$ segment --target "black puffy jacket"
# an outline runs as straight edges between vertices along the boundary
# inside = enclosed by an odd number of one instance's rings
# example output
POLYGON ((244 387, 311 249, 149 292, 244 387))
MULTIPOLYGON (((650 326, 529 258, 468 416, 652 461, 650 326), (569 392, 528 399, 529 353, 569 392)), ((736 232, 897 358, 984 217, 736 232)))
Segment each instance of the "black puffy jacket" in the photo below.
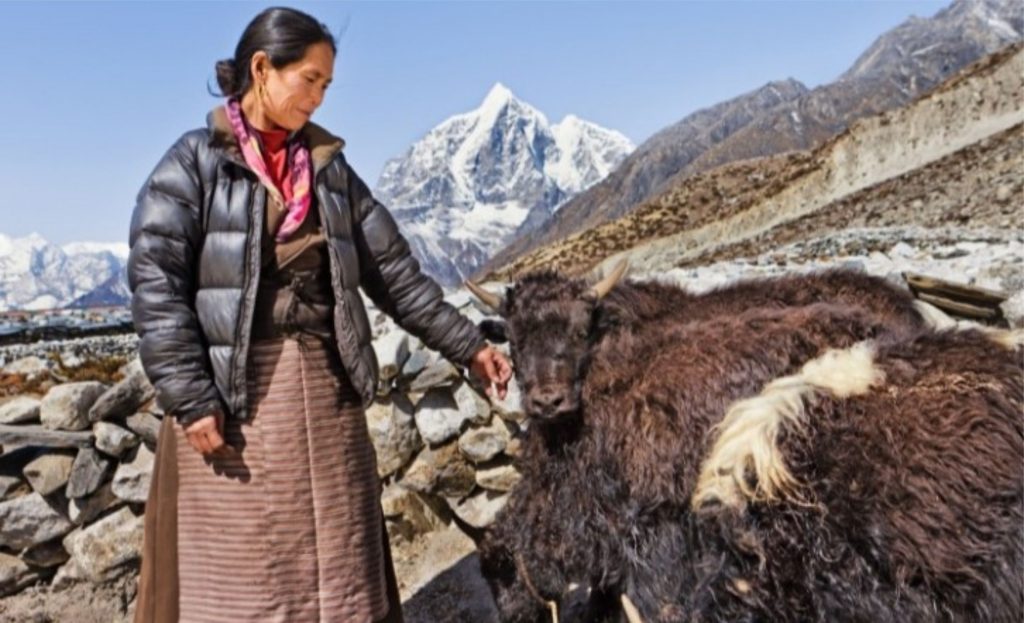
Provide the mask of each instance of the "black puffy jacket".
MULTIPOLYGON (((162 409, 186 424, 218 409, 234 418, 247 419, 246 360, 260 268, 260 240, 268 192, 242 157, 222 107, 218 106, 207 116, 207 128, 186 132, 165 154, 141 188, 131 221, 127 270, 134 326, 140 337, 140 359, 162 409)), ((309 143, 314 169, 315 202, 326 237, 335 302, 334 325, 341 361, 367 406, 374 399, 379 373, 367 313, 357 289, 361 286, 372 301, 403 328, 456 364, 466 365, 485 342, 477 327, 443 299, 441 287, 423 273, 391 216, 347 163, 341 150, 345 142, 310 121, 301 131, 309 143)))

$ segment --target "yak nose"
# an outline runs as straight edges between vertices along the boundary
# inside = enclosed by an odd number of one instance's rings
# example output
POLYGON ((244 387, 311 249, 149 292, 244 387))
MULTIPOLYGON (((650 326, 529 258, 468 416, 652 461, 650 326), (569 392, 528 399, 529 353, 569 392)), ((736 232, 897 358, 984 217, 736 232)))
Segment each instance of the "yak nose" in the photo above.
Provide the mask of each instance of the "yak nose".
POLYGON ((537 413, 542 413, 557 410, 565 401, 564 393, 556 389, 537 389, 530 397, 530 405, 532 410, 537 413))

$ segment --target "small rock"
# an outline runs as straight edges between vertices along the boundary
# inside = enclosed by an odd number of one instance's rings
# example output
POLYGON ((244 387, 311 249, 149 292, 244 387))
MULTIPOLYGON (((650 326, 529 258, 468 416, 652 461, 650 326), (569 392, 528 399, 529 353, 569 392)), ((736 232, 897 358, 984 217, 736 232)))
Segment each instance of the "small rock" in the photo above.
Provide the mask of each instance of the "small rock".
POLYGON ((412 351, 402 367, 399 377, 400 381, 405 381, 412 380, 429 365, 433 363, 434 357, 432 351, 425 349, 420 349, 412 351))
POLYGON ((409 355, 408 335, 403 331, 397 330, 385 334, 373 341, 372 345, 377 357, 380 371, 380 379, 384 385, 398 375, 409 355))
POLYGON ((436 448, 426 447, 417 456, 409 466, 399 482, 401 486, 423 493, 436 493, 445 497, 460 497, 469 493, 475 485, 474 469, 461 455, 455 442, 436 448))
POLYGON ((93 424, 96 448, 112 457, 120 457, 129 449, 139 444, 139 439, 135 434, 113 423, 101 421, 93 424))
POLYGON ((20 477, 12 475, 0 475, 0 500, 6 500, 31 491, 30 486, 20 477))
POLYGON ((90 422, 97 422, 102 420, 122 418, 126 417, 134 412, 143 404, 155 396, 155 392, 146 375, 140 360, 137 358, 121 369, 126 373, 123 379, 105 391, 95 402, 89 411, 88 416, 90 422))
POLYGON ((112 490, 117 497, 123 500, 131 502, 146 502, 155 455, 144 445, 140 445, 133 460, 128 463, 121 463, 116 470, 112 483, 112 490))
POLYGON ((72 558, 58 569, 50 584, 50 591, 61 591, 81 582, 86 579, 84 573, 77 563, 76 559, 72 558))
POLYGON ((40 405, 41 401, 37 398, 26 396, 18 396, 0 405, 0 424, 18 424, 32 422, 39 421, 40 405))
POLYGON ((83 525, 89 523, 105 511, 124 502, 113 493, 111 483, 107 481, 97 491, 86 497, 70 499, 68 507, 68 518, 76 525, 83 525))
MULTIPOLYGON (((32 584, 40 576, 39 572, 32 569, 22 560, 16 556, 0 552, 0 597, 11 595, 32 584)), ((4 612, 0 608, 0 613, 4 612)))
POLYGON ((444 511, 445 507, 441 506, 437 509, 418 493, 392 483, 384 489, 381 499, 382 510, 387 522, 389 536, 393 538, 397 537, 411 542, 418 535, 444 528, 446 524, 444 517, 444 511))
POLYGON ((66 349, 61 351, 59 355, 61 365, 65 368, 76 368, 81 366, 86 361, 71 349, 66 349))
POLYGON ((106 389, 104 384, 94 381, 67 383, 55 386, 48 391, 41 401, 40 418, 43 426, 48 429, 57 430, 79 431, 88 428, 91 423, 89 419, 89 410, 106 389))
POLYGON ((3 372, 9 374, 19 374, 24 376, 27 381, 32 381, 48 375, 50 370, 50 364, 42 358, 35 356, 28 356, 16 360, 3 367, 3 372))
POLYGON ((1002 184, 997 189, 995 198, 998 203, 1002 203, 1004 204, 1008 202, 1012 199, 1013 195, 1013 190, 1011 186, 1007 184, 1002 184))
POLYGON ((478 467, 475 475, 477 484, 484 488, 492 491, 505 492, 510 492, 521 479, 521 475, 510 462, 503 462, 489 467, 478 467))
POLYGON ((85 528, 78 528, 64 539, 64 547, 71 555, 84 576, 93 582, 103 582, 117 577, 131 563, 139 559, 143 538, 143 517, 134 515, 127 506, 85 528))
POLYGON ((35 424, 6 425, 0 423, 0 442, 14 446, 35 446, 49 448, 74 448, 87 447, 93 444, 93 432, 51 430, 35 424))
POLYGON ((463 455, 475 463, 481 463, 490 460, 505 450, 508 442, 511 438, 511 434, 506 423, 501 418, 495 418, 489 426, 477 427, 468 429, 459 437, 458 446, 463 455))
POLYGON ((423 447, 423 442, 414 420, 414 407, 405 395, 397 391, 391 393, 392 403, 375 403, 366 410, 366 419, 369 433, 377 455, 378 475, 382 478, 392 474, 408 463, 412 456, 423 447))
POLYGON ((71 499, 83 497, 91 494, 97 490, 105 479, 112 465, 111 461, 104 457, 94 448, 81 448, 75 458, 65 492, 66 497, 71 499))
POLYGON ((460 410, 450 390, 445 387, 435 387, 426 392, 416 405, 415 416, 416 425, 422 437, 428 444, 435 445, 441 444, 457 436, 469 421, 460 410))
POLYGON ((520 457, 522 452, 523 442, 522 434, 518 434, 513 436, 508 443, 504 451, 507 456, 515 458, 520 457))
POLYGON ((502 418, 511 422, 520 423, 526 420, 526 415, 522 405, 522 393, 514 376, 509 382, 507 386, 507 392, 504 400, 499 400, 495 399, 494 406, 495 412, 502 418))
POLYGON ((65 453, 50 452, 42 455, 30 462, 23 470, 23 474, 35 491, 41 495, 48 495, 65 486, 69 479, 74 457, 65 453))
POLYGON ((456 380, 460 378, 460 374, 453 364, 444 359, 441 359, 424 369, 412 382, 409 389, 414 392, 422 392, 434 387, 445 385, 450 385, 456 380))
POLYGON ((460 413, 465 420, 475 424, 485 424, 490 420, 491 412, 491 405, 487 398, 468 382, 462 381, 456 385, 453 394, 460 413))
POLYGON ((139 412, 128 417, 125 421, 125 425, 133 432, 144 440, 148 444, 152 446, 156 445, 162 422, 158 417, 146 412, 139 412))
POLYGON ((70 557, 64 548, 60 539, 55 540, 40 544, 30 548, 21 554, 21 558, 29 564, 35 567, 42 568, 56 567, 65 563, 70 557))
POLYGON ((911 259, 917 256, 917 251, 906 242, 900 241, 892 247, 889 250, 887 254, 890 258, 900 258, 911 259))
POLYGON ((33 493, 0 503, 0 545, 17 550, 48 541, 67 533, 74 527, 65 516, 52 508, 39 493, 33 493))
POLYGON ((507 495, 488 491, 481 491, 453 505, 452 510, 459 518, 475 528, 484 528, 493 523, 496 515, 505 505, 507 501, 507 495))

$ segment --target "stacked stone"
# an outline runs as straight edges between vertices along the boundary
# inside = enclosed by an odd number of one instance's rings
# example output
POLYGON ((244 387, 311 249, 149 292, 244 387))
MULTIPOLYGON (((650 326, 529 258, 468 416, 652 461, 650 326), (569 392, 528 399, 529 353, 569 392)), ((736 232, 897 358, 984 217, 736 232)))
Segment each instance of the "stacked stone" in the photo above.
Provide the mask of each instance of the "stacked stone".
MULTIPOLYGON (((392 543, 400 543, 453 524, 470 533, 490 524, 520 476, 512 464, 520 445, 525 424, 517 386, 512 382, 505 400, 488 400, 480 384, 398 327, 382 313, 376 317, 374 346, 382 373, 377 402, 367 410, 367 421, 378 459, 378 472, 383 481, 382 505, 392 543)), ((468 293, 458 292, 448 299, 475 323, 483 319, 483 313, 471 303, 468 293)))
MULTIPOLYGON (((76 581, 107 582, 136 570, 142 541, 142 508, 147 494, 159 421, 154 412, 153 389, 145 376, 138 358, 120 369, 121 381, 109 384, 93 381, 50 384, 43 395, 20 395, 0 401, 0 597, 41 581, 48 581, 57 589, 76 581)), ((47 361, 30 356, 10 363, 2 372, 21 375, 28 382, 51 373, 47 361)))
MULTIPOLYGON (((26 383, 47 374, 50 383, 36 383, 46 393, 0 398, 0 597, 15 593, 32 584, 47 582, 57 590, 75 582, 105 583, 137 571, 142 540, 143 515, 162 412, 137 357, 121 368, 118 383, 54 381, 51 361, 31 355, 12 362, 1 371, 21 375, 26 383)), ((454 530, 470 533, 491 523, 519 476, 511 462, 520 444, 524 422, 514 381, 505 400, 491 402, 467 375, 394 324, 385 314, 376 313, 374 345, 382 371, 377 401, 367 409, 367 426, 378 456, 378 468, 383 487, 382 505, 393 544, 410 543, 421 537, 454 530)), ((464 292, 451 300, 476 322, 484 317, 464 292)))

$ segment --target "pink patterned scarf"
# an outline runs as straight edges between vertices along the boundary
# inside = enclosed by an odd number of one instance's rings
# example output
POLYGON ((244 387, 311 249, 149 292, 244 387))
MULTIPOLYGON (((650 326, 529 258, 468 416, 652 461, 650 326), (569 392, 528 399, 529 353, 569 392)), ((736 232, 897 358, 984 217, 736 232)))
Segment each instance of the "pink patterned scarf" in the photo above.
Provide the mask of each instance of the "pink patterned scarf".
POLYGON ((311 202, 311 164, 310 151, 302 139, 292 139, 287 146, 286 165, 292 184, 293 193, 291 199, 286 201, 269 174, 261 141, 258 135, 250 125, 245 117, 237 97, 231 97, 225 104, 226 113, 245 160, 267 188, 286 208, 286 215, 275 233, 276 241, 283 242, 298 229, 307 215, 311 202))

